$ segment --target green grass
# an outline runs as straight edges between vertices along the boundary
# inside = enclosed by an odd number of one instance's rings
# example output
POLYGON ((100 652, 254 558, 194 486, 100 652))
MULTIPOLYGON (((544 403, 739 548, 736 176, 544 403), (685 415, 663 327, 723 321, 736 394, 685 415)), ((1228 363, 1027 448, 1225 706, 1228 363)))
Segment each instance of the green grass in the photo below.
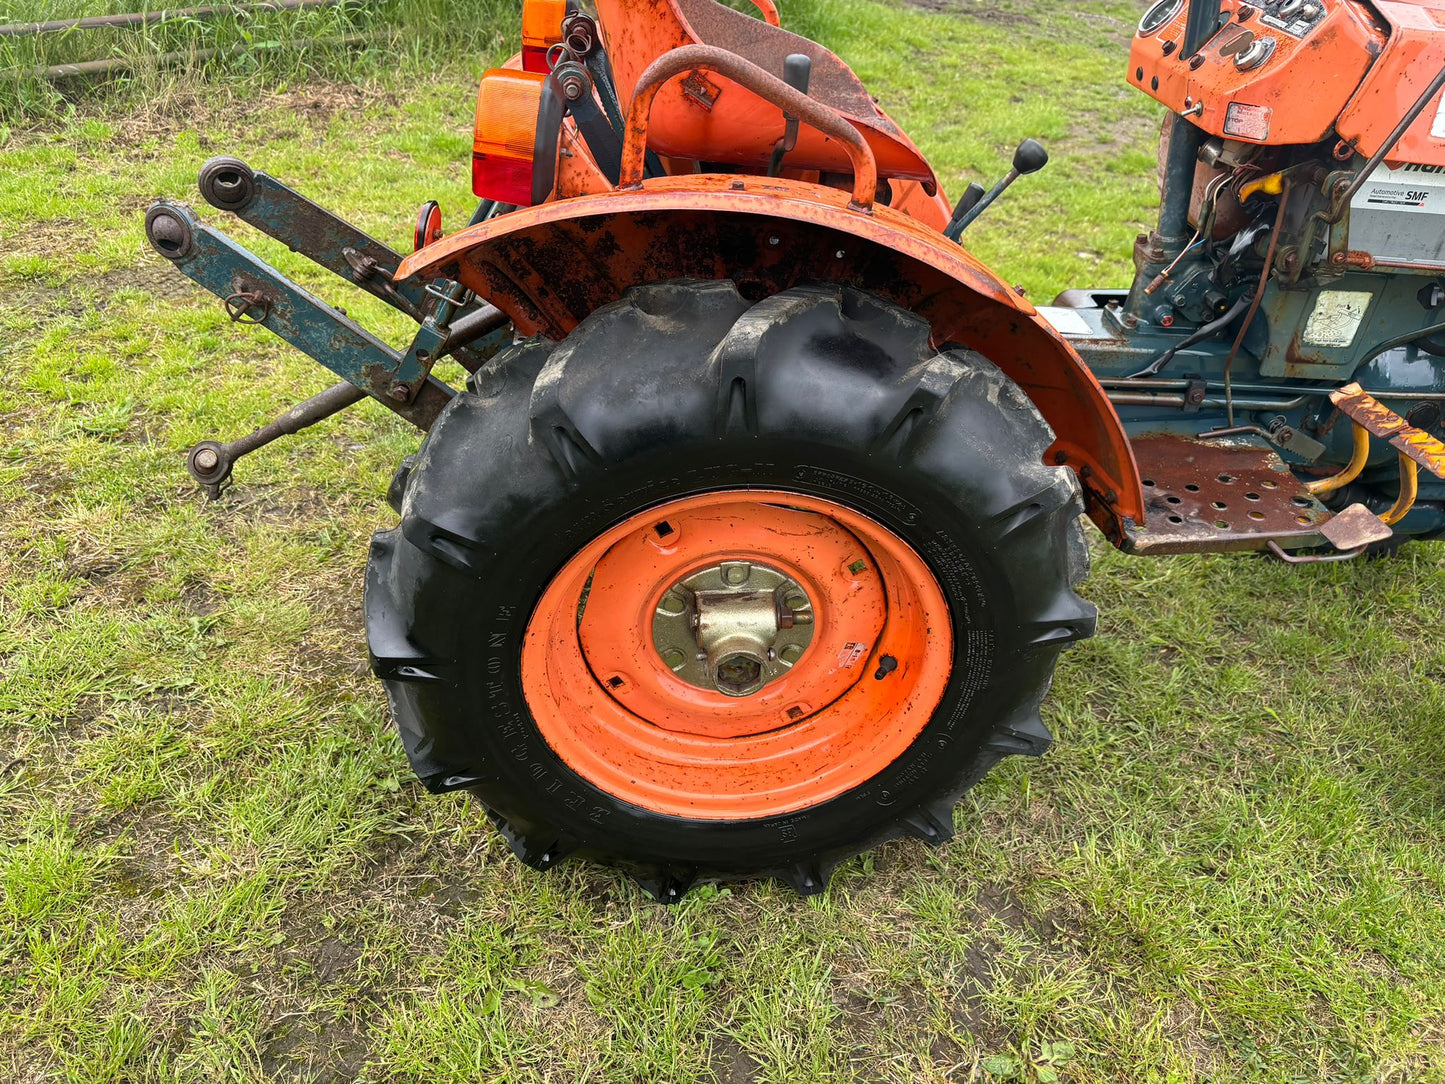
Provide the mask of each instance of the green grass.
MULTIPOLYGON (((445 68, 458 71, 461 61, 498 52, 516 21, 517 0, 343 0, 324 8, 268 12, 245 0, 237 0, 242 6, 212 17, 171 19, 140 27, 72 29, 38 35, 0 37, 0 122, 25 125, 39 118, 74 117, 77 104, 94 109, 141 110, 156 102, 176 102, 193 95, 224 98, 243 117, 254 94, 320 79, 399 81, 445 68), (51 79, 41 74, 46 68, 89 61, 125 61, 124 67, 101 76, 51 79)), ((46 22, 139 11, 217 6, 203 3, 146 4, 138 0, 0 0, 0 24, 46 22)))
MULTIPOLYGON (((1103 610, 1101 635, 1066 656, 1046 715, 1060 742, 1042 762, 1008 761, 957 809, 958 841, 939 851, 901 842, 844 865, 827 895, 804 902, 771 884, 704 889, 670 911, 647 903, 625 877, 570 863, 544 877, 523 869, 467 802, 422 794, 390 729, 380 686, 366 674, 359 602, 367 536, 394 521, 381 500, 392 467, 417 434, 370 403, 244 461, 227 500, 207 506, 186 482, 180 456, 195 439, 239 434, 329 382, 325 373, 260 332, 240 329, 147 250, 139 219, 155 195, 190 198, 199 161, 229 151, 292 181, 386 241, 403 244, 417 203, 436 196, 454 225, 469 211, 465 158, 478 57, 420 81, 307 82, 282 90, 230 75, 212 91, 28 120, 0 143, 0 736, 0 1078, 9 1081, 367 1081, 1170 1082, 1445 1082, 1445 715, 1441 545, 1411 545, 1395 561, 1295 569, 1248 558, 1127 559, 1099 545, 1087 593, 1103 610)), ((1121 1, 962 3, 943 12, 816 0, 799 14, 858 69, 937 163, 950 189, 999 175, 1020 136, 1049 139, 1056 162, 1014 189, 976 229, 974 249, 1035 294, 1125 281, 1129 243, 1152 209, 1155 108, 1122 89, 1123 54, 1138 5, 1121 1)), ((220 225, 396 342, 404 324, 235 221, 220 225)))

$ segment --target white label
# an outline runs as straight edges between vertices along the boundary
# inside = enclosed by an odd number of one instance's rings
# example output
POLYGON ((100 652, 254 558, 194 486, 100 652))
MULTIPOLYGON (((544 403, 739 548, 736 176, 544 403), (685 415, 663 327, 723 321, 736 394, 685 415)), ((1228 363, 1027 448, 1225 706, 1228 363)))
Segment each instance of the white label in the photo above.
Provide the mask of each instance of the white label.
POLYGON ((838 657, 838 666, 843 669, 849 668, 856 664, 867 650, 867 645, 862 643, 847 642, 838 657))
POLYGON ((1234 102, 1228 105, 1224 126, 1224 134, 1231 137, 1262 142, 1268 139, 1271 128, 1273 109, 1266 107, 1234 102))
POLYGON ((1431 137, 1439 139, 1445 139, 1445 93, 1442 93, 1441 103, 1437 111, 1431 131, 1431 137))
POLYGON ((1064 335, 1087 336, 1093 332, 1087 320, 1073 309, 1049 306, 1037 309, 1041 316, 1058 331, 1064 335))
POLYGON ((1373 295, 1370 291, 1323 291, 1319 295, 1305 328, 1303 339, 1304 344, 1326 347, 1347 347, 1351 345, 1370 305, 1373 295))
POLYGON ((1352 208, 1385 210, 1414 213, 1445 214, 1445 166, 1434 166, 1407 164, 1395 169, 1388 168, 1382 164, 1370 177, 1352 202, 1352 208))

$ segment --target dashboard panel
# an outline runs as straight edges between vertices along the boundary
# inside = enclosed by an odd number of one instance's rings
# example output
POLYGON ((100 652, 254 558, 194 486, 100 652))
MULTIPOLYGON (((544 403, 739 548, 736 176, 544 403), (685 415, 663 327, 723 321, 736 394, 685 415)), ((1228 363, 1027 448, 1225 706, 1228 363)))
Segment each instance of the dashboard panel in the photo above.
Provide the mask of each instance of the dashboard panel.
POLYGON ((1145 11, 1131 49, 1129 81, 1211 135, 1258 144, 1306 144, 1327 137, 1387 41, 1387 27, 1366 4, 1353 0, 1225 0, 1219 29, 1193 57, 1182 56, 1188 5, 1184 0, 1160 0, 1145 11))

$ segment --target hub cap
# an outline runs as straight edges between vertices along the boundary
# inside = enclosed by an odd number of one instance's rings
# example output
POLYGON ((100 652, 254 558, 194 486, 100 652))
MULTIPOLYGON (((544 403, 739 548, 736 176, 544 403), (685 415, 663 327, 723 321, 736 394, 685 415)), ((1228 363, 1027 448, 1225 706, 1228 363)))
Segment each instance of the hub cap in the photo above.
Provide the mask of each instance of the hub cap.
POLYGON ((724 491, 672 501, 630 518, 583 547, 550 581, 529 620, 522 655, 523 690, 531 714, 547 743, 575 773, 616 798, 651 811, 694 818, 727 820, 770 816, 816 805, 867 782, 916 741, 948 687, 954 641, 947 605, 932 572, 906 543, 870 518, 821 498, 773 491, 724 491))
POLYGON ((653 644, 669 669, 689 684, 735 697, 749 696, 788 672, 802 657, 812 639, 814 620, 811 601, 800 583, 776 569, 748 561, 727 561, 687 576, 671 586, 660 599, 652 623, 653 644))

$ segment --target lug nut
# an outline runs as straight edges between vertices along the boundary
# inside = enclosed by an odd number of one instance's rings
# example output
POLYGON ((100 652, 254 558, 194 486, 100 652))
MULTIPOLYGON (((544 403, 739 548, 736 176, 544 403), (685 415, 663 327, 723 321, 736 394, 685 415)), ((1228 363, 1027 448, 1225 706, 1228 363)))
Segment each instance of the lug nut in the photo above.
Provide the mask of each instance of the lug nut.
POLYGON ((716 669, 715 679, 719 691, 732 696, 745 696, 757 690, 763 683, 763 664, 761 659, 751 654, 738 652, 729 655, 720 660, 716 669))

